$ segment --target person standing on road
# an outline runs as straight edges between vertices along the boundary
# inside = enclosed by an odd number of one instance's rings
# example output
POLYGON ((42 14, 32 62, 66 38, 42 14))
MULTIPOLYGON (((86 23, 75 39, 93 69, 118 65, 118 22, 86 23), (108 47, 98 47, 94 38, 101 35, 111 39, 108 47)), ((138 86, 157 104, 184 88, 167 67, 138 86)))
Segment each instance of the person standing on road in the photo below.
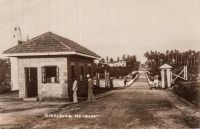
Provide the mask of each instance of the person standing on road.
POLYGON ((110 81, 110 89, 113 90, 113 78, 111 77, 109 77, 110 81))
POLYGON ((94 82, 90 76, 89 74, 87 75, 88 81, 88 100, 90 101, 91 100, 95 100, 95 97, 93 91, 94 86, 94 82))
POLYGON ((76 80, 76 76, 74 76, 73 80, 74 80, 72 89, 73 93, 73 101, 74 103, 78 103, 77 91, 78 89, 78 81, 76 80))
POLYGON ((123 82, 124 80, 124 87, 125 87, 127 82, 126 78, 125 76, 123 82))

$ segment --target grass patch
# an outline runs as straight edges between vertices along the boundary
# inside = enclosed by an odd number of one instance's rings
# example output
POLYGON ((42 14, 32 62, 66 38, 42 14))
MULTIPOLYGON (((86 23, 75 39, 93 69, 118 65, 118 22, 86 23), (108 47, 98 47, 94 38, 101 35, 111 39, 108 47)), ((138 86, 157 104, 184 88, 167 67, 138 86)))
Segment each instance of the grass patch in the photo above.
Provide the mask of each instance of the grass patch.
POLYGON ((175 93, 179 96, 189 101, 194 104, 195 104, 196 107, 200 107, 200 102, 199 104, 200 98, 199 99, 200 95, 199 97, 200 91, 200 83, 198 82, 186 83, 182 82, 178 82, 174 85, 173 89, 174 93, 175 93))

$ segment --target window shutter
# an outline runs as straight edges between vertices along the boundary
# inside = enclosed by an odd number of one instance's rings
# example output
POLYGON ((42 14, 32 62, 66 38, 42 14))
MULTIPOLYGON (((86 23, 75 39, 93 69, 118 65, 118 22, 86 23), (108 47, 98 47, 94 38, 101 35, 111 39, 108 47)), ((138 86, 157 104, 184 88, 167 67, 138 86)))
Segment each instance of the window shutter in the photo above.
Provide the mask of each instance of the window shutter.
POLYGON ((59 83, 59 67, 56 67, 56 82, 59 83))
POLYGON ((45 67, 42 67, 42 83, 46 83, 46 71, 45 67))

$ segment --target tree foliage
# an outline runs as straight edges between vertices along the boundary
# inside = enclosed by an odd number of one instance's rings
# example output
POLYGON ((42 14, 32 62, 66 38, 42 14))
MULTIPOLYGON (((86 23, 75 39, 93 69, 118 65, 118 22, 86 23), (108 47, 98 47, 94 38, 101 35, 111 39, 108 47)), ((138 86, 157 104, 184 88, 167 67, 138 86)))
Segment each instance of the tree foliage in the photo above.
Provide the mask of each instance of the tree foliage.
POLYGON ((111 57, 110 59, 107 55, 106 58, 107 59, 101 58, 101 59, 98 65, 101 66, 101 64, 108 63, 108 62, 112 63, 113 62, 126 61, 126 66, 129 67, 129 66, 133 67, 137 69, 139 68, 140 63, 141 62, 137 61, 137 59, 135 55, 127 55, 123 54, 121 59, 121 61, 119 56, 118 58, 117 56, 116 61, 111 57))
POLYGON ((100 63, 105 63, 105 59, 103 58, 101 58, 100 63))
POLYGON ((128 66, 133 66, 137 64, 138 63, 137 59, 135 55, 131 56, 128 55, 126 59, 127 65, 128 66))
POLYGON ((4 82, 5 80, 9 78, 10 80, 10 62, 9 58, 5 59, 0 59, 0 83, 4 82))
POLYGON ((120 61, 120 57, 117 57, 117 61, 120 61))
POLYGON ((107 55, 106 60, 107 63, 109 61, 109 57, 107 55))
POLYGON ((191 50, 184 52, 179 52, 179 51, 175 49, 176 50, 170 50, 172 51, 167 50, 165 53, 161 53, 156 51, 152 51, 148 52, 148 51, 144 54, 144 58, 145 56, 147 59, 146 64, 148 64, 150 66, 158 66, 162 65, 166 63, 170 65, 177 66, 182 66, 186 65, 188 66, 192 66, 196 65, 195 66, 199 64, 200 56, 200 52, 198 52, 191 50))
POLYGON ((110 58, 110 62, 113 62, 114 61, 113 58, 110 58))

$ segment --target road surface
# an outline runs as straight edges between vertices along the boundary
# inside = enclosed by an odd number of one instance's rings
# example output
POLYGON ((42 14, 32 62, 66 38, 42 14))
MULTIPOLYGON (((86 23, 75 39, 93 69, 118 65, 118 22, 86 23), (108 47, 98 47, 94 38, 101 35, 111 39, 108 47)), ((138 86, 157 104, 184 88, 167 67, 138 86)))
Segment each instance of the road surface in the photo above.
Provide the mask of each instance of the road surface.
POLYGON ((191 123, 186 115, 179 110, 171 101, 167 95, 166 97, 165 91, 161 90, 150 90, 145 75, 140 75, 138 79, 131 86, 121 90, 116 90, 114 95, 102 98, 95 101, 86 101, 76 105, 64 107, 58 112, 54 112, 55 116, 52 118, 46 118, 53 114, 46 114, 46 116, 39 119, 31 122, 26 128, 41 128, 56 129, 54 128, 65 129, 77 129, 81 128, 88 129, 121 129, 144 128, 151 128, 155 129, 166 128, 182 128, 195 127, 199 126, 198 123, 191 123))

